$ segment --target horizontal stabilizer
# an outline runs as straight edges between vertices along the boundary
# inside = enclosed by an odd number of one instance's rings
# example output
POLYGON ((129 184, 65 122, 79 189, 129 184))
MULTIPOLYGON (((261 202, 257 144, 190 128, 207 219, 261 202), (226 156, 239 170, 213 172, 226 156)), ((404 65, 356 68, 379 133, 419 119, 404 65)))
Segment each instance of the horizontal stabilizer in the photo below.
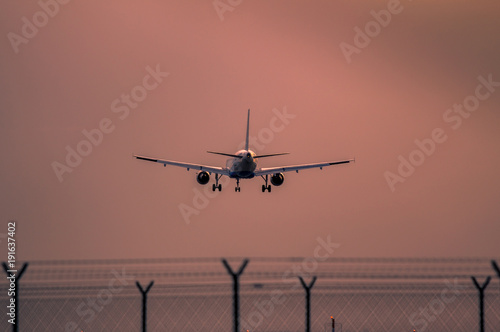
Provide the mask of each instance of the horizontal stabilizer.
POLYGON ((276 154, 272 154, 262 155, 258 155, 253 158, 261 158, 275 156, 286 155, 290 153, 278 153, 276 154))
POLYGON ((207 153, 215 154, 220 155, 231 157, 238 158, 240 158, 241 160, 242 156, 240 156, 232 154, 223 153, 219 152, 207 151, 207 153))

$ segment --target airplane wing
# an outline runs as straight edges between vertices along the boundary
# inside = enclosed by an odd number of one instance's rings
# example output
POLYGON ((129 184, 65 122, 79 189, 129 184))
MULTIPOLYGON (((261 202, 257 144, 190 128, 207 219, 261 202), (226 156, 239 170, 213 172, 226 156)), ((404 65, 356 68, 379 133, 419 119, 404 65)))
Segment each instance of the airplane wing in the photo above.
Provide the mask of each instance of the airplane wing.
POLYGON ((349 163, 354 161, 354 158, 349 160, 340 161, 334 162, 328 162, 308 164, 298 165, 287 166, 267 168, 262 168, 256 171, 255 172, 255 176, 258 176, 272 174, 282 172, 296 171, 297 172, 300 170, 315 168, 319 168, 321 169, 324 167, 341 164, 349 163))
POLYGON ((134 155, 136 159, 154 162, 163 164, 164 166, 169 165, 185 168, 188 170, 193 169, 224 175, 229 175, 229 169, 219 167, 188 163, 167 160, 163 160, 152 158, 142 156, 134 155))

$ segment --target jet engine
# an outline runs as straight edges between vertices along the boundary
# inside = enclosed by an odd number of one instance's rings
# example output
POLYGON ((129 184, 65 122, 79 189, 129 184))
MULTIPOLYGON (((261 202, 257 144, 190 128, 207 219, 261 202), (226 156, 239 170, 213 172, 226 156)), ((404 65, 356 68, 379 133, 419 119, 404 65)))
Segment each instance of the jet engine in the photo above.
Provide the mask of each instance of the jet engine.
POLYGON ((284 177, 283 173, 276 173, 272 175, 270 179, 272 185, 277 186, 278 186, 282 185, 284 181, 284 177))
POLYGON ((210 178, 210 177, 209 173, 205 171, 202 171, 198 173, 196 178, 198 183, 202 185, 206 185, 209 182, 210 178))

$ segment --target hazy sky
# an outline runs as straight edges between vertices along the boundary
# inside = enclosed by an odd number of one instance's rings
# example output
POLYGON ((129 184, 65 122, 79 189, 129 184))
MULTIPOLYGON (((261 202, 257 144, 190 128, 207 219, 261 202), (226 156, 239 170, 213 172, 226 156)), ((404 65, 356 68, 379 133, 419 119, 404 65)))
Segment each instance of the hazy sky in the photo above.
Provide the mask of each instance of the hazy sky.
POLYGON ((200 256, 312 256, 318 236, 339 244, 334 256, 498 256, 500 249, 500 90, 499 1, 223 1, 104 1, 71 1, 66 4, 44 1, 5 2, 1 3, 0 94, 0 127, 1 167, 0 208, 2 221, 17 220, 18 259, 138 258, 200 256), (286 174, 284 185, 262 194, 260 178, 242 181, 241 193, 234 193, 234 179, 215 197, 200 196, 206 189, 195 181, 196 172, 135 160, 133 154, 219 166, 225 165, 226 157, 207 154, 207 150, 233 153, 244 139, 247 108, 251 109, 251 134, 257 137, 261 153, 291 152, 289 156, 261 159, 262 167, 357 158, 353 164, 286 174), (80 159, 67 153, 79 150, 84 156, 80 159), (183 217, 182 207, 196 213, 183 217), (276 114, 289 114, 281 121, 276 114))

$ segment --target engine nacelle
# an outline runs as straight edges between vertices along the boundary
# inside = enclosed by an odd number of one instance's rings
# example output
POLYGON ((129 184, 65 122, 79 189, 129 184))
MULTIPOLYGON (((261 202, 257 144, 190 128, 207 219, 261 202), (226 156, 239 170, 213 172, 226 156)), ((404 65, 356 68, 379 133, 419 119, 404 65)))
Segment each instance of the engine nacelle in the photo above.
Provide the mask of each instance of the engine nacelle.
POLYGON ((196 178, 198 183, 202 185, 206 185, 210 180, 210 175, 209 173, 205 171, 202 171, 198 173, 196 178))
POLYGON ((272 185, 277 186, 278 186, 282 185, 284 181, 284 177, 283 173, 276 173, 272 175, 270 179, 272 185))

